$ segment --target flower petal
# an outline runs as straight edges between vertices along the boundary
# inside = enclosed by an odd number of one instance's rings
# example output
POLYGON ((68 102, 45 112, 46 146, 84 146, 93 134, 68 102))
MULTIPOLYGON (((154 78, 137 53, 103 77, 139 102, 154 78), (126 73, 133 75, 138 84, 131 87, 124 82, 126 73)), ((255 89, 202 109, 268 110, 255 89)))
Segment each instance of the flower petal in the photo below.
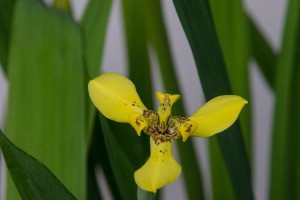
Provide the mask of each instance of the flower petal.
POLYGON ((146 119, 144 118, 142 114, 137 113, 133 113, 129 115, 129 122, 136 131, 139 137, 141 133, 141 132, 144 128, 148 127, 148 123, 146 119))
POLYGON ((160 93, 161 92, 156 92, 156 96, 160 103, 160 105, 158 109, 159 119, 160 117, 160 123, 161 127, 165 127, 166 124, 169 117, 171 113, 171 109, 173 105, 180 97, 180 95, 174 94, 175 95, 160 93))
POLYGON ((181 172, 181 167, 174 159, 172 153, 172 142, 163 142, 157 141, 156 144, 151 136, 150 138, 151 154, 148 160, 141 168, 136 171, 134 175, 135 181, 139 187, 146 191, 155 192, 160 188, 167 184, 174 182, 177 179, 181 172))
POLYGON ((183 142, 185 142, 187 140, 191 133, 195 132, 196 131, 198 126, 197 123, 191 120, 185 122, 180 125, 179 131, 182 137, 183 142))
POLYGON ((246 100, 238 96, 232 95, 226 95, 222 96, 219 96, 209 101, 197 110, 189 119, 197 123, 197 130, 190 135, 194 136, 203 137, 208 137, 224 130, 231 126, 236 120, 238 116, 244 105, 248 103, 246 100))
POLYGON ((129 123, 129 115, 136 112, 142 114, 143 110, 147 109, 142 102, 136 91, 134 84, 128 79, 120 74, 114 73, 106 73, 101 75, 90 81, 88 86, 90 98, 99 111, 106 117, 112 120, 119 122, 125 122, 129 123))

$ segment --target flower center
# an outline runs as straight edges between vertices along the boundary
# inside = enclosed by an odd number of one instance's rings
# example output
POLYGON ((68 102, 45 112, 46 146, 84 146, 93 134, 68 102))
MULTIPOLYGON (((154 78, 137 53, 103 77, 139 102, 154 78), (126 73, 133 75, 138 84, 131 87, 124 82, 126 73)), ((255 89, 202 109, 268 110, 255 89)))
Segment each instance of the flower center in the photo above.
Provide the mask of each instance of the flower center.
POLYGON ((171 117, 165 122, 161 122, 158 114, 150 110, 145 110, 143 114, 143 115, 146 119, 148 123, 148 127, 144 129, 144 132, 152 137, 155 143, 166 142, 170 142, 174 139, 178 139, 180 136, 179 128, 179 124, 177 122, 177 118, 171 117))
POLYGON ((151 136, 157 145, 161 143, 168 142, 173 142, 171 141, 177 139, 182 136, 184 142, 189 137, 190 133, 194 132, 197 128, 197 124, 189 119, 190 118, 175 116, 170 116, 171 112, 172 105, 179 99, 180 95, 175 95, 165 94, 157 92, 156 95, 160 103, 157 113, 151 110, 145 110, 141 113, 135 112, 129 115, 129 122, 135 129, 138 135, 140 135, 142 130, 147 134, 151 136))
POLYGON ((180 138, 181 134, 180 133, 180 125, 185 122, 190 120, 188 118, 184 117, 176 117, 170 116, 171 112, 172 105, 178 100, 180 96, 176 95, 164 94, 157 92, 156 95, 160 103, 160 105, 158 109, 158 113, 154 112, 150 110, 144 110, 143 115, 143 117, 147 120, 148 126, 148 127, 144 129, 144 132, 152 137, 155 143, 158 144, 162 142, 170 142, 173 140, 180 138))

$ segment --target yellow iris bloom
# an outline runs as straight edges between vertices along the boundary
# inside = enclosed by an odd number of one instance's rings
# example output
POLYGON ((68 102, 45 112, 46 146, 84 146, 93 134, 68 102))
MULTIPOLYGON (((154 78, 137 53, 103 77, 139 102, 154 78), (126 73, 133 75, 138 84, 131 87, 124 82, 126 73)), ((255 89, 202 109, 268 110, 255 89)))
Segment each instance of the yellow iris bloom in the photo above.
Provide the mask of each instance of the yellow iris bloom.
POLYGON ((131 124, 139 136, 142 131, 150 136, 150 143, 151 153, 147 162, 139 169, 134 174, 135 181, 139 187, 147 191, 154 192, 165 185, 173 182, 177 179, 181 172, 181 167, 172 156, 172 142, 182 137, 183 141, 187 140, 189 136, 204 137, 208 137, 218 133, 226 129, 234 123, 243 107, 248 102, 239 96, 229 95, 219 96, 209 101, 197 110, 193 115, 189 117, 171 116, 171 110, 172 106, 180 97, 180 95, 174 95, 157 92, 156 95, 160 103, 157 113, 145 107, 136 91, 134 84, 127 78, 119 74, 113 73, 105 73, 90 81, 88 87, 91 100, 100 112, 106 117, 114 121, 131 124))

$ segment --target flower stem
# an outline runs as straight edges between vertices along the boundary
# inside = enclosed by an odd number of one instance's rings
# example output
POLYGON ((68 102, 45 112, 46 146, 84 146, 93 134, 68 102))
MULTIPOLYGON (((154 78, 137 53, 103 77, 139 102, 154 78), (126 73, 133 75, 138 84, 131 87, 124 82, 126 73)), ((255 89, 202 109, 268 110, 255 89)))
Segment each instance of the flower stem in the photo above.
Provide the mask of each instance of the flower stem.
POLYGON ((137 199, 140 200, 154 200, 156 195, 155 193, 149 192, 144 190, 139 187, 137 187, 137 199))

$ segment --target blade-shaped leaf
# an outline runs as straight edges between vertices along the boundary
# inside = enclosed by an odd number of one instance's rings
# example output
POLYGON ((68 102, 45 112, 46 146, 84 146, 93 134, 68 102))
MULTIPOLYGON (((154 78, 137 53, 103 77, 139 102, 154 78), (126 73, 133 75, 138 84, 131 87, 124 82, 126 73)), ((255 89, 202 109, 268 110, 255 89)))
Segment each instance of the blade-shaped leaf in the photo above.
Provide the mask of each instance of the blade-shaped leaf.
MULTIPOLYGON (((299 149, 299 144, 294 143, 297 139, 299 132, 299 128, 297 129, 299 122, 295 122, 293 118, 295 114, 292 112, 296 112, 298 107, 293 105, 295 102, 293 98, 298 96, 298 86, 294 85, 297 81, 292 80, 298 76, 293 74, 300 71, 296 70, 298 63, 300 50, 299 46, 300 42, 300 1, 294 0, 290 0, 288 5, 287 14, 280 54, 278 58, 277 66, 275 87, 276 93, 275 118, 274 119, 272 152, 271 171, 270 199, 291 199, 296 186, 295 173, 291 168, 296 163, 299 158, 295 159, 296 153, 294 152, 295 144, 299 149), (293 125, 292 123, 297 123, 293 125)), ((300 188, 296 188, 297 191, 300 188)))
POLYGON ((123 0, 122 3, 124 16, 124 20, 126 32, 126 37, 128 53, 128 61, 130 79, 135 83, 138 92, 144 103, 147 108, 152 109, 153 105, 152 100, 152 92, 151 75, 149 60, 145 23, 142 8, 142 2, 138 0, 123 0))
MULTIPOLYGON (((85 133, 86 129, 85 118, 85 95, 84 74, 82 57, 80 31, 76 23, 67 15, 55 9, 48 8, 39 1, 33 0, 23 0, 17 2, 15 12, 10 45, 9 68, 8 72, 10 83, 8 114, 6 124, 7 135, 15 144, 47 165, 52 172, 63 182, 78 199, 85 199, 85 162, 86 146, 85 133)), ((12 183, 8 183, 8 199, 15 199, 16 192, 12 183)))
POLYGON ((91 141, 89 156, 93 163, 93 170, 94 172, 96 167, 102 167, 103 171, 112 194, 114 199, 121 199, 120 191, 118 187, 116 182, 116 178, 114 176, 113 170, 109 159, 108 152, 106 148, 104 137, 102 132, 102 128, 100 124, 100 120, 96 119, 95 122, 94 126, 93 137, 91 141))
MULTIPOLYGON (((83 49, 85 63, 87 74, 86 78, 88 82, 92 78, 96 77, 99 73, 102 61, 106 33, 109 16, 112 4, 112 0, 90 0, 85 10, 82 18, 80 24, 82 28, 82 38, 84 49, 83 49)), ((102 137, 100 124, 99 120, 95 120, 96 115, 96 111, 87 94, 87 122, 88 144, 90 144, 90 148, 88 158, 88 199, 100 199, 101 197, 96 178, 95 170, 101 164, 114 198, 119 200, 120 196, 119 191, 116 185, 112 172, 104 142, 102 137)))
MULTIPOLYGON (((300 60, 297 56, 297 62, 293 71, 292 93, 293 95, 291 102, 290 112, 289 133, 292 135, 289 137, 288 150, 288 155, 290 164, 289 165, 289 175, 288 173, 289 178, 288 183, 290 186, 288 195, 290 199, 296 199, 300 197, 300 193, 299 189, 300 185, 300 150, 299 146, 300 138, 299 132, 300 132, 299 122, 300 116, 300 93, 299 89, 300 81, 300 60)), ((299 56, 300 50, 300 41, 298 36, 298 48, 297 53, 299 56)))
MULTIPOLYGON (((106 33, 106 29, 112 4, 112 0, 89 0, 88 4, 80 23, 82 29, 81 34, 82 32, 83 53, 86 69, 87 74, 86 79, 86 86, 89 80, 99 75, 100 67, 102 61, 104 45, 106 33)), ((87 122, 87 134, 88 142, 90 141, 92 136, 94 123, 96 114, 95 109, 90 100, 86 89, 87 105, 87 116, 86 120, 87 122)))
POLYGON ((5 73, 7 70, 8 48, 9 48, 10 34, 11 25, 13 13, 14 8, 15 0, 0 0, 0 61, 5 73))
POLYGON ((96 162, 94 160, 92 156, 92 154, 89 154, 87 162, 87 199, 90 200, 102 200, 102 197, 101 197, 98 184, 95 171, 96 162))
MULTIPOLYGON (((231 94, 231 89, 225 65, 217 38, 213 23, 208 0, 173 0, 176 9, 190 44, 196 64, 205 95, 207 100, 211 99, 216 96, 223 94, 231 94)), ((251 182, 250 169, 244 144, 241 133, 241 129, 238 123, 235 123, 232 127, 217 136, 221 151, 232 182, 235 194, 238 199, 253 199, 253 195, 251 187, 251 182)))
POLYGON ((84 48, 85 65, 86 65, 89 76, 92 79, 99 75, 100 70, 100 66, 102 62, 103 52, 106 33, 109 16, 112 4, 112 0, 90 0, 85 11, 82 19, 80 23, 81 27, 82 27, 84 48))
MULTIPOLYGON (((136 185, 134 181, 134 170, 129 160, 124 151, 120 147, 116 140, 115 136, 110 127, 106 119, 102 116, 100 116, 100 120, 103 134, 110 162, 118 187, 120 190, 121 195, 122 199, 127 200, 137 199, 136 198, 136 185)), ((119 134, 123 134, 121 133, 116 133, 119 134)))
POLYGON ((272 48, 267 40, 267 39, 259 29, 253 20, 248 15, 248 20, 251 44, 251 54, 255 59, 268 83, 273 90, 275 86, 276 70, 277 55, 272 48))
MULTIPOLYGON (((159 63, 165 89, 169 93, 179 93, 179 86, 178 82, 176 78, 176 74, 174 69, 174 65, 169 43, 168 35, 167 34, 165 25, 163 19, 162 9, 160 0, 145 0, 142 4, 143 14, 145 21, 147 32, 147 36, 150 43, 153 47, 157 57, 159 63)), ((174 106, 183 108, 182 104, 181 102, 177 102, 174 106)), ((180 113, 175 114, 183 114, 183 109, 182 109, 180 113)))
POLYGON ((72 200, 76 199, 52 173, 49 169, 40 162, 23 151, 10 142, 0 129, 0 146, 4 156, 6 164, 11 175, 17 188, 19 193, 23 200, 37 200, 41 199, 45 200, 50 199, 72 200))
MULTIPOLYGON (((232 88, 234 94, 239 95, 250 101, 248 81, 248 62, 249 52, 247 23, 243 9, 242 4, 240 0, 228 0, 224 1, 210 0, 214 22, 216 27, 217 34, 220 42, 232 88)), ((234 199, 234 194, 227 170, 226 169, 218 144, 214 139, 210 139, 210 156, 213 191, 213 195, 215 199, 234 199)), ((251 159, 251 146, 250 113, 249 105, 241 113, 240 119, 247 152, 251 159)))
POLYGON ((232 200, 236 199, 234 195, 233 184, 232 186, 228 172, 224 163, 224 159, 223 159, 221 150, 216 137, 214 137, 210 139, 209 144, 210 164, 211 164, 210 168, 211 172, 212 186, 212 193, 213 199, 218 200, 220 199, 225 200, 232 200))
MULTIPOLYGON (((215 0, 210 0, 214 22, 219 40, 220 42, 225 61, 230 81, 232 88, 234 94, 241 96, 249 101, 250 101, 249 89, 248 72, 249 44, 248 32, 247 19, 242 6, 242 2, 239 0, 227 0, 222 2, 215 0)), ((251 159, 251 137, 250 110, 248 105, 243 111, 240 116, 242 129, 246 147, 249 156, 251 159)))

